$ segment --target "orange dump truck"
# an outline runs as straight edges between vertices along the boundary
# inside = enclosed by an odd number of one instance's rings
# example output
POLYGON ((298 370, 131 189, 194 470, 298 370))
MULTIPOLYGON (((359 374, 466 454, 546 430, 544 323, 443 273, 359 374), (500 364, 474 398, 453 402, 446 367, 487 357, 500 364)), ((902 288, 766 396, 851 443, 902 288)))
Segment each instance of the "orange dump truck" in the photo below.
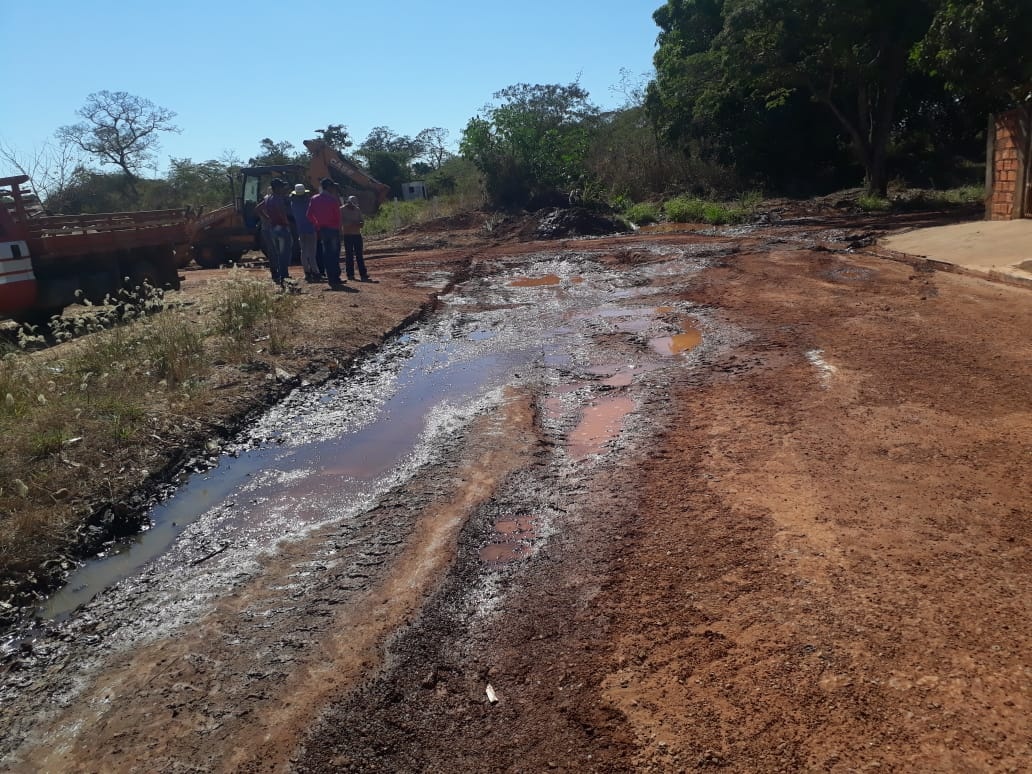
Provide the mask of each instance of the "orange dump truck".
POLYGON ((185 209, 65 216, 45 215, 31 191, 21 188, 28 180, 27 176, 0 178, 0 316, 28 322, 41 322, 82 298, 99 301, 123 288, 133 288, 146 282, 156 287, 179 288, 176 246, 187 247, 187 213, 185 209))

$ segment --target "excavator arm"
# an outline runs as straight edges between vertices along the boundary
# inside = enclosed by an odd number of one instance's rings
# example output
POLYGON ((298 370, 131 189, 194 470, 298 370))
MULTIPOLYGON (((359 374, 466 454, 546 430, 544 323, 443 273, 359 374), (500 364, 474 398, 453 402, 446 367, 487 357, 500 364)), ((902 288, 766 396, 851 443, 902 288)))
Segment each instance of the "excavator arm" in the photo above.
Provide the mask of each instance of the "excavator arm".
POLYGON ((374 214, 390 197, 390 187, 373 178, 321 139, 304 140, 305 146, 311 154, 309 169, 309 175, 313 188, 317 190, 320 180, 327 177, 335 180, 345 192, 357 195, 362 205, 362 210, 368 214, 374 214))

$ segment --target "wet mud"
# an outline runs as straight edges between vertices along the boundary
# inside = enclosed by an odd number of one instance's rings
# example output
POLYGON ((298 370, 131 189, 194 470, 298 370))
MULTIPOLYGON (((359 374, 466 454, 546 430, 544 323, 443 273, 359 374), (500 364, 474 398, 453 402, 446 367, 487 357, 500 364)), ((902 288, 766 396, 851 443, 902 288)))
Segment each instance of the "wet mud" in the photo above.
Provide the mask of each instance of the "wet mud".
POLYGON ((768 770, 1015 766, 1028 754, 1023 651, 1032 634, 1024 624, 1027 485, 1015 480, 1015 463, 1029 454, 1028 296, 961 277, 915 279, 910 267, 854 254, 851 228, 804 226, 484 247, 433 313, 354 362, 346 377, 298 388, 229 443, 214 468, 198 473, 154 514, 154 536, 97 564, 41 610, 46 620, 8 640, 0 691, 0 762, 10 770, 461 771, 768 770), (962 626, 957 611, 965 598, 978 604, 962 626), (991 325, 995 337, 958 335, 991 325), (987 572, 993 583, 957 586, 987 572))

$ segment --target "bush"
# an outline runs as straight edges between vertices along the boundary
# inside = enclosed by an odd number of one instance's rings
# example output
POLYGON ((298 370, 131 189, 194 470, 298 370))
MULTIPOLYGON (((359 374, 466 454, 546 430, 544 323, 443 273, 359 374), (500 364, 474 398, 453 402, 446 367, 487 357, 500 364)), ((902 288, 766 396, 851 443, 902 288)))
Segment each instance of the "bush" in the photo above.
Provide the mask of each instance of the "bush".
POLYGON ((664 203, 663 208, 667 219, 673 222, 681 223, 700 222, 704 219, 704 214, 706 203, 701 199, 678 197, 664 203))
POLYGON ((719 225, 734 224, 744 222, 748 216, 748 212, 745 206, 730 206, 695 198, 678 197, 667 201, 663 207, 669 221, 681 223, 700 223, 704 222, 711 225, 719 225))
POLYGON ((646 225, 658 222, 661 216, 661 212, 658 206, 654 204, 645 202, 631 205, 624 212, 624 217, 629 221, 640 226, 646 225))
POLYGON ((858 205, 862 211, 870 213, 873 212, 887 212, 892 209, 892 204, 888 199, 880 197, 876 195, 863 195, 858 200, 858 205))
POLYGON ((414 201, 393 201, 384 204, 376 215, 365 220, 364 232, 370 235, 394 232, 402 228, 423 221, 425 213, 429 206, 429 202, 425 200, 418 200, 414 201))
POLYGON ((147 321, 144 331, 143 352, 151 364, 151 373, 173 385, 177 385, 206 370, 204 331, 184 314, 178 312, 166 311, 147 321))

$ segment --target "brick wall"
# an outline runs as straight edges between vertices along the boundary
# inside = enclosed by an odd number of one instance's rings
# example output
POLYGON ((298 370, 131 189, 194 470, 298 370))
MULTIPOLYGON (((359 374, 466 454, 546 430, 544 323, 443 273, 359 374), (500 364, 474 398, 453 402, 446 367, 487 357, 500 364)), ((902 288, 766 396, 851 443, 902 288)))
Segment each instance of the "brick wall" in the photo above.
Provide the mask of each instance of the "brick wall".
POLYGON ((1026 180, 1027 161, 1025 157, 1027 146, 1026 130, 1023 124, 1021 111, 1015 110, 996 117, 990 145, 992 158, 986 160, 990 166, 992 178, 987 200, 987 217, 991 220, 1008 220, 1023 217, 1021 208, 1026 180))

